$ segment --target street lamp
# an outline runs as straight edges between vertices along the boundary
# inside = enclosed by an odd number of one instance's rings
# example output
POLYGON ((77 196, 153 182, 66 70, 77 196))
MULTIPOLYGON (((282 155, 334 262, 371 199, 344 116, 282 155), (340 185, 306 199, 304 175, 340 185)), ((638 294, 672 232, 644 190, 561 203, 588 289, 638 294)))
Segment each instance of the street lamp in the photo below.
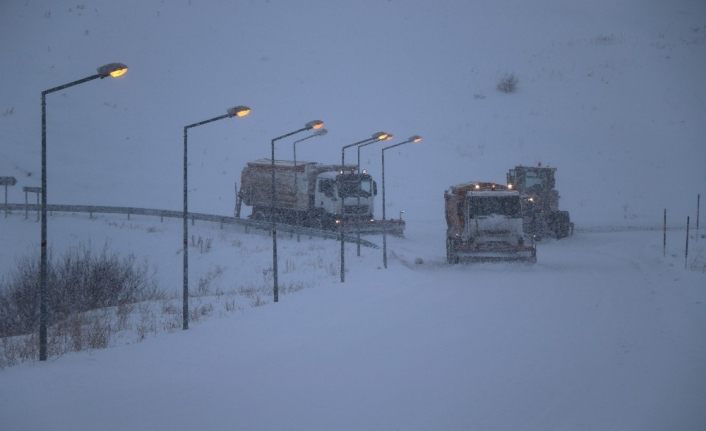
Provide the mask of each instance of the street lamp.
POLYGON ((385 223, 386 219, 386 212, 385 189, 385 151, 408 143, 419 143, 422 141, 422 137, 418 135, 414 135, 406 140, 396 144, 386 147, 381 150, 382 158, 382 203, 383 225, 383 260, 384 268, 387 268, 387 239, 386 237, 387 227, 385 223))
MULTIPOLYGON (((361 172, 360 165, 360 152, 361 148, 375 143, 381 141, 388 141, 395 137, 391 134, 383 132, 379 132, 375 135, 379 137, 373 141, 364 143, 357 146, 357 170, 359 174, 361 172)), ((357 225, 357 244, 356 248, 358 257, 360 256, 361 248, 360 239, 361 234, 360 229, 360 221, 357 225)), ((358 195, 358 206, 360 206, 360 195, 358 195)))
POLYGON ((271 140, 271 201, 270 216, 272 224, 273 254, 273 292, 274 302, 278 302, 278 280, 277 257, 276 225, 275 214, 275 206, 276 202, 275 189, 275 158, 274 145, 276 141, 305 131, 310 130, 318 131, 324 129, 324 123, 320 120, 314 120, 305 124, 304 127, 277 137, 271 140))
POLYGON ((90 81, 107 77, 118 77, 124 75, 128 69, 123 63, 110 63, 97 68, 97 73, 88 77, 45 90, 41 92, 41 236, 40 247, 41 251, 40 266, 40 317, 39 340, 39 360, 44 362, 47 358, 47 322, 48 320, 47 305, 47 207, 46 130, 46 96, 52 93, 90 81))
MULTIPOLYGON (((310 135, 307 136, 294 141, 293 144, 293 151, 294 173, 294 185, 295 191, 297 188, 298 177, 297 164, 297 158, 296 147, 297 143, 311 139, 317 137, 326 135, 329 132, 324 128, 320 128, 310 135)), ((300 234, 297 230, 297 242, 301 241, 300 240, 300 234)))
MULTIPOLYGON (((341 250, 340 255, 340 278, 342 283, 345 282, 345 246, 344 233, 345 199, 341 196, 341 218, 339 222, 339 230, 340 246, 341 250)), ((369 138, 343 146, 341 152, 341 174, 345 168, 345 149, 350 147, 357 146, 384 140, 391 136, 385 132, 376 132, 369 138)))
POLYGON ((188 165, 188 155, 187 146, 189 129, 223 119, 236 117, 239 118, 247 116, 251 111, 250 107, 242 106, 237 106, 228 109, 225 114, 200 122, 188 125, 183 128, 183 330, 187 330, 189 321, 189 304, 188 300, 189 296, 188 283, 188 224, 187 220, 188 198, 188 185, 187 181, 188 165))
MULTIPOLYGON (((297 143, 316 137, 325 135, 329 132, 324 128, 320 128, 310 135, 303 138, 298 139, 293 142, 293 156, 294 166, 296 167, 297 165, 296 147, 297 143)), ((295 170, 295 176, 296 174, 296 169, 295 170)))

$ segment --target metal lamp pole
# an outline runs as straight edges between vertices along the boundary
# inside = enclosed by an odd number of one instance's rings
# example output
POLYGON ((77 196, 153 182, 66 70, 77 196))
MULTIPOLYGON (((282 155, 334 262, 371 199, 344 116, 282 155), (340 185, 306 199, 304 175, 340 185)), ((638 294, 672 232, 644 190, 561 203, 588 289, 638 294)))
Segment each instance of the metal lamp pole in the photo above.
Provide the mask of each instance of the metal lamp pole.
POLYGON ((207 120, 185 126, 183 129, 183 330, 187 330, 189 325, 189 306, 188 267, 188 224, 187 220, 188 212, 188 150, 188 130, 192 128, 227 118, 238 117, 246 117, 251 111, 250 107, 243 106, 237 106, 232 108, 228 109, 227 113, 207 120))
MULTIPOLYGON (((373 141, 364 143, 357 146, 357 170, 360 175, 361 170, 360 163, 360 154, 361 148, 375 143, 381 141, 388 141, 392 139, 394 135, 383 132, 379 132, 375 135, 379 137, 373 141)), ((358 258, 361 253, 361 246, 360 241, 361 239, 360 222, 357 225, 357 248, 356 246, 357 253, 358 258)), ((360 206, 360 195, 358 195, 358 206, 360 206)))
MULTIPOLYGON (((342 283, 345 282, 345 252, 344 229, 344 198, 341 196, 341 218, 339 224, 339 230, 340 246, 341 250, 340 255, 340 278, 342 283)), ((370 143, 378 140, 382 140, 386 139, 388 135, 383 132, 377 132, 369 138, 343 146, 341 150, 341 172, 342 174, 345 167, 345 149, 363 144, 370 143)))
POLYGON ((323 120, 315 120, 309 122, 302 128, 286 134, 276 137, 271 140, 271 201, 270 216, 272 224, 273 254, 273 292, 274 302, 278 302, 278 281, 276 227, 275 212, 276 197, 275 194, 275 158, 274 145, 276 141, 308 130, 321 130, 324 126, 323 120))
MULTIPOLYGON (((303 138, 298 139, 293 142, 293 151, 294 173, 294 186, 295 190, 297 189, 298 175, 297 168, 296 170, 297 164, 296 145, 300 142, 316 137, 325 135, 329 132, 324 128, 322 128, 317 130, 312 134, 303 138)), ((297 242, 301 241, 300 240, 300 234, 297 230, 297 242)))
POLYGON ((385 151, 411 142, 418 143, 422 141, 422 137, 415 135, 408 139, 399 143, 386 147, 381 150, 382 158, 382 203, 383 225, 383 262, 384 268, 387 268, 387 234, 386 236, 387 228, 385 223, 386 219, 386 212, 385 189, 385 151))
POLYGON ((39 360, 44 362, 47 358, 47 324, 48 320, 47 299, 47 189, 47 171, 46 167, 47 163, 46 152, 46 96, 52 93, 90 81, 107 77, 119 77, 125 74, 129 68, 121 63, 111 63, 99 67, 96 74, 62 85, 45 90, 41 92, 41 237, 40 246, 41 250, 40 267, 40 289, 39 293, 40 301, 39 355, 39 360))

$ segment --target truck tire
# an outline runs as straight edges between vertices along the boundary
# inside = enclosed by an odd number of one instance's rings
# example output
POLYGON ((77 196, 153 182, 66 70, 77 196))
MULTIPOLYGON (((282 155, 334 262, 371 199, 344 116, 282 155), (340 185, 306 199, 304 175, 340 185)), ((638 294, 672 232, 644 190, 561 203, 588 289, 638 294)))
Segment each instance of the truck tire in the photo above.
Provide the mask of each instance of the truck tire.
POLYGON ((454 241, 451 239, 447 238, 446 243, 447 264, 458 264, 459 262, 459 258, 456 254, 454 248, 454 241))
POLYGON ((266 221, 268 218, 264 210, 260 208, 254 208, 252 212, 251 218, 254 220, 259 221, 266 221))
POLYGON ((537 262, 536 247, 533 251, 531 256, 527 259, 528 263, 534 264, 537 262))
POLYGON ((553 214, 552 220, 552 224, 551 228, 554 233, 556 238, 559 239, 569 236, 571 225, 568 211, 558 211, 553 214))

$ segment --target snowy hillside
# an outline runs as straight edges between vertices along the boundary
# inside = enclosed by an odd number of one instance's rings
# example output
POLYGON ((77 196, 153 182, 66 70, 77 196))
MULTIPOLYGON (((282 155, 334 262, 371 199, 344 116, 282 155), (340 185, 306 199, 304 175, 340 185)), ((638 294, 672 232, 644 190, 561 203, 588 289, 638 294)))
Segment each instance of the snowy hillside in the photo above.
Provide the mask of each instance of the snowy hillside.
MULTIPOLYGON (((54 202, 179 208, 181 127, 223 113, 228 106, 244 104, 254 107, 252 116, 235 124, 222 122, 192 131, 191 161, 193 210, 230 214, 233 206, 233 185, 246 161, 268 155, 270 139, 320 117, 331 131, 326 138, 302 145, 300 158, 328 162, 339 160, 340 147, 385 129, 402 138, 418 133, 425 137, 424 145, 403 147, 388 159, 391 214, 403 208, 410 219, 442 221, 441 196, 448 185, 475 179, 503 182, 506 170, 515 165, 541 162, 557 167, 562 204, 580 225, 607 223, 657 224, 663 207, 670 208, 674 223, 682 223, 695 207, 695 194, 705 190, 706 87, 700 83, 706 70, 706 8, 700 0, 567 2, 558 0, 485 2, 367 1, 356 2, 304 1, 231 2, 217 1, 131 2, 14 1, 0 4, 0 50, 3 60, 0 106, 0 174, 18 176, 21 185, 39 185, 40 91, 93 73, 96 66, 115 60, 130 65, 130 73, 120 80, 93 82, 48 97, 49 201, 54 202), (520 79, 517 93, 505 94, 495 90, 499 78, 513 72, 520 79)), ((364 165, 379 178, 380 150, 369 147, 363 151, 364 165)), ((279 142, 276 157, 291 158, 291 144, 279 142)), ((11 201, 21 201, 20 187, 11 190, 11 201)))

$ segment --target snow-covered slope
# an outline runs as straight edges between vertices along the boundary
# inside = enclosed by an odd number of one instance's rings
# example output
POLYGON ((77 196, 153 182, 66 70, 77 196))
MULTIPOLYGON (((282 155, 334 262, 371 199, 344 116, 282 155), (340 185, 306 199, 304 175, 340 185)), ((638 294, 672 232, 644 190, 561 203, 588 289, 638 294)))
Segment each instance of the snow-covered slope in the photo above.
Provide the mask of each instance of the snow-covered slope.
MULTIPOLYGON (((448 185, 474 179, 504 181, 505 170, 517 164, 542 162, 559 168, 558 185, 565 206, 579 224, 614 223, 657 224, 664 206, 679 224, 694 210, 696 193, 702 192, 705 179, 706 86, 701 83, 706 70, 706 7, 700 0, 567 2, 558 0, 483 2, 451 1, 290 1, 246 2, 211 1, 147 2, 131 0, 118 2, 21 1, 0 3, 0 50, 3 60, 0 85, 0 175, 17 175, 21 185, 39 185, 39 91, 92 74, 97 65, 122 60, 132 68, 123 79, 89 83, 48 97, 49 202, 90 203, 180 208, 181 129, 185 125, 223 113, 227 107, 242 103, 253 107, 253 116, 241 121, 215 123, 191 132, 191 179, 193 210, 229 214, 233 206, 233 185, 246 161, 267 155, 270 139, 318 117, 326 121, 330 135, 301 146, 300 158, 333 162, 339 159, 340 147, 384 128, 402 138, 418 133, 425 137, 424 145, 402 147, 387 159, 390 213, 405 209, 410 219, 442 222, 441 195, 448 185), (512 72, 520 78, 518 93, 504 94, 494 89, 499 77, 512 72)), ((364 164, 379 176, 379 149, 364 149, 364 164)), ((291 158, 291 144, 279 142, 277 157, 291 158)), ((10 192, 12 202, 23 199, 18 186, 10 192)))
MULTIPOLYGON (((118 343, 110 349, 68 354, 45 363, 31 362, 0 370, 0 423, 3 429, 106 430, 201 429, 386 430, 473 429, 496 430, 701 430, 704 426, 706 327, 704 273, 683 270, 681 232, 669 232, 669 254, 663 259, 660 232, 580 233, 566 240, 542 243, 537 265, 496 264, 447 266, 443 262, 443 243, 431 225, 405 239, 390 238, 390 269, 380 269, 380 250, 364 249, 359 259, 349 244, 347 283, 337 281, 337 242, 281 239, 280 286, 302 283, 310 288, 283 296, 279 303, 252 308, 254 298, 231 294, 241 287, 272 286, 263 275, 270 250, 268 236, 197 224, 192 232, 213 240, 213 250, 207 253, 192 252, 192 286, 216 266, 225 269, 213 282, 213 290, 226 292, 210 298, 214 306, 205 320, 193 323, 191 330, 150 336, 140 344, 118 343)), ((178 245, 179 224, 141 218, 130 220, 65 216, 51 220, 58 230, 76 232, 61 241, 111 238, 115 249, 131 248, 141 255, 150 251, 161 281, 179 284, 178 245)), ((17 232, 37 225, 15 214, 3 222, 17 232)), ((271 290, 264 292, 261 301, 271 301, 271 290)), ((193 297, 192 307, 209 298, 193 297)), ((138 336, 134 333, 122 338, 133 342, 138 336)))

